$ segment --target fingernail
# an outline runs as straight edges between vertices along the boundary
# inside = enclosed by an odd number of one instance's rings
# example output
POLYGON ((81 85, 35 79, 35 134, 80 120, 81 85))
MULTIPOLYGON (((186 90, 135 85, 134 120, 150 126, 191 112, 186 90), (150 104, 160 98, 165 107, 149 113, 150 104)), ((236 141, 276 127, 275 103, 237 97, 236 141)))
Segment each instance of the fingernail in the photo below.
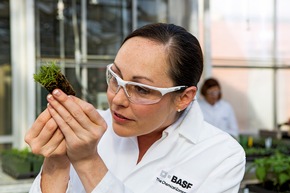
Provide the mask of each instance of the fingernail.
POLYGON ((47 96, 47 100, 53 100, 53 98, 51 94, 48 94, 47 96))
POLYGON ((58 96, 60 96, 61 93, 60 92, 58 89, 56 89, 53 91, 53 95, 58 96))

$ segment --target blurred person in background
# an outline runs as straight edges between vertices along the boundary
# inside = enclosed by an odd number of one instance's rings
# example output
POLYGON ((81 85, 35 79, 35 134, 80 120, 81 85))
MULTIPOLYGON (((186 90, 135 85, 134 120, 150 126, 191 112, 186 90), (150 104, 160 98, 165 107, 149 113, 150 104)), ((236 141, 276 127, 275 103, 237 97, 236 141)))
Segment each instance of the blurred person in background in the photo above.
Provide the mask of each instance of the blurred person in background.
POLYGON ((204 120, 211 124, 228 133, 235 138, 238 139, 239 135, 239 131, 234 111, 231 105, 226 101, 222 99, 222 95, 220 83, 215 79, 214 78, 210 78, 205 80, 201 88, 201 94, 203 98, 199 100, 199 103, 204 116, 204 120))

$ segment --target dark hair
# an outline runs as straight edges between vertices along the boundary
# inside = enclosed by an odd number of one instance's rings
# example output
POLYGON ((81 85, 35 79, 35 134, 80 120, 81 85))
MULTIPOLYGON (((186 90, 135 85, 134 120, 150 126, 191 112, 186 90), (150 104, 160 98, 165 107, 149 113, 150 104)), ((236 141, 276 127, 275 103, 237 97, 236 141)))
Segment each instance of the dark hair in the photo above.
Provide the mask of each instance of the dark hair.
POLYGON ((147 38, 160 43, 167 47, 168 61, 170 65, 169 74, 172 79, 176 85, 196 86, 200 79, 203 69, 203 56, 201 48, 199 42, 196 37, 195 37, 183 28, 173 24, 158 23, 154 24, 149 24, 142 27, 134 31, 126 37, 122 44, 129 39, 137 36, 147 38))
MULTIPOLYGON (((201 94, 204 96, 206 96, 207 92, 207 90, 211 88, 212 87, 216 86, 220 88, 218 89, 221 89, 221 87, 219 83, 216 79, 212 78, 209 78, 205 80, 201 88, 201 94)), ((220 91, 218 99, 222 99, 221 98, 222 95, 220 91)))

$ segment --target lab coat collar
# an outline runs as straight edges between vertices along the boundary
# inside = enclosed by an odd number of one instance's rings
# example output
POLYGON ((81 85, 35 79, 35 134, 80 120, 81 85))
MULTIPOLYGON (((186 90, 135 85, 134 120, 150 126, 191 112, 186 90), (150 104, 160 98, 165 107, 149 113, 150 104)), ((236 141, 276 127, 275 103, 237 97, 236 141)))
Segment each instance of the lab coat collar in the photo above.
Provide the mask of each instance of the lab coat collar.
MULTIPOLYGON (((163 132, 162 138, 152 145, 141 161, 134 170, 137 170, 145 164, 161 158, 165 156, 168 152, 172 150, 172 146, 174 146, 180 136, 186 138, 190 142, 194 144, 198 143, 202 136, 203 124, 203 116, 199 107, 197 101, 193 101, 188 107, 177 121, 166 129, 163 132), (151 156, 147 156, 148 153, 151 156)), ((131 140, 135 141, 137 139, 131 138, 131 140)))
POLYGON ((179 134, 186 138, 190 141, 195 144, 199 141, 202 135, 203 126, 204 120, 202 112, 198 103, 197 100, 194 100, 187 108, 183 114, 179 119, 178 121, 179 123, 180 121, 179 126, 182 125, 182 126, 179 131, 179 134))

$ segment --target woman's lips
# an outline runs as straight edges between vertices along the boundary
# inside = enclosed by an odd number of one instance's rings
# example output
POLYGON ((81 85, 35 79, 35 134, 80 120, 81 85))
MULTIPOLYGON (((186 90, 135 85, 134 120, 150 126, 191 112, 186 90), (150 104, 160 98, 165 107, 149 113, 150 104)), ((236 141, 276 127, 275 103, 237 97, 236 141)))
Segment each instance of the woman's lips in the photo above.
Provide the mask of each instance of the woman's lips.
POLYGON ((120 122, 130 121, 132 120, 122 115, 115 112, 114 113, 113 115, 115 116, 113 116, 115 121, 120 122))

